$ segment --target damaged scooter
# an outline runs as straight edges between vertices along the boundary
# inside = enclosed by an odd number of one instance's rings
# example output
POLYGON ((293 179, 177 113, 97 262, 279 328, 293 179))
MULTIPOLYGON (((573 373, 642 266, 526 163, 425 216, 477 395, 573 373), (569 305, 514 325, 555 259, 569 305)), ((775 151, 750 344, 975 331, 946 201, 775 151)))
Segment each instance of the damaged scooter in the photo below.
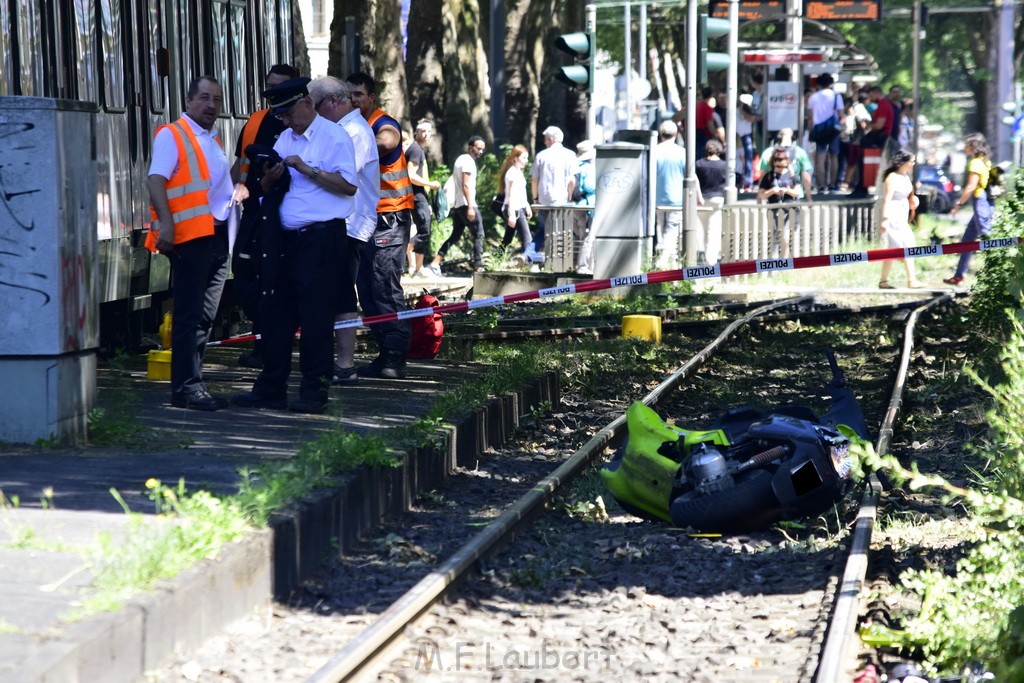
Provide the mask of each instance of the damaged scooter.
POLYGON ((842 499, 853 486, 854 461, 849 446, 869 439, 866 424, 855 397, 837 363, 833 350, 825 352, 833 375, 826 387, 832 399, 831 409, 820 417, 801 405, 784 405, 768 411, 746 406, 727 411, 705 431, 683 429, 667 424, 652 410, 638 401, 627 410, 628 438, 601 473, 608 489, 626 511, 646 519, 659 520, 703 532, 742 533, 762 529, 777 521, 818 515, 842 499))

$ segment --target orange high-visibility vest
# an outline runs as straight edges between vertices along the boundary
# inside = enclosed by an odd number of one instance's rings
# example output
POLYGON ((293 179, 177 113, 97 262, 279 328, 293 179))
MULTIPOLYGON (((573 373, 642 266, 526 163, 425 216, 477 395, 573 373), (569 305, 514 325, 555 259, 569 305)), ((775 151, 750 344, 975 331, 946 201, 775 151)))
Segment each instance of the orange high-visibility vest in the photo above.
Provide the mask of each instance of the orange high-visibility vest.
MULTIPOLYGON (((380 157, 380 182, 379 199, 377 213, 385 213, 414 208, 413 186, 408 171, 406 157, 400 143, 395 149, 386 156, 380 157)), ((376 134, 381 126, 386 124, 395 126, 400 132, 397 122, 378 108, 370 116, 367 121, 376 134), (385 119, 376 124, 383 116, 385 119)))
MULTIPOLYGON (((171 131, 178 148, 178 167, 166 184, 168 202, 175 229, 174 245, 201 237, 213 235, 215 231, 208 195, 211 185, 209 169, 200 145, 189 124, 183 117, 165 127, 171 131)), ((158 218, 155 208, 150 205, 152 224, 146 239, 146 247, 152 252, 157 252, 156 244, 159 233, 158 218)))
POLYGON ((248 146, 254 144, 260 127, 266 115, 270 112, 269 108, 255 112, 246 123, 242 131, 241 146, 242 155, 240 158, 239 177, 238 181, 243 184, 246 182, 250 165, 245 153, 248 146))

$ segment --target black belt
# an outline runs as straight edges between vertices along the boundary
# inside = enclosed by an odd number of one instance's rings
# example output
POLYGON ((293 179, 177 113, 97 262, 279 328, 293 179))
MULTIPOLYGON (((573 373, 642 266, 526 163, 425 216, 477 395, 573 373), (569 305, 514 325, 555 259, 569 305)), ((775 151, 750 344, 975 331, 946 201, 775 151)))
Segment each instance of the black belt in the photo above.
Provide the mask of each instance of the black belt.
POLYGON ((296 229, 283 229, 284 235, 294 236, 307 234, 327 228, 331 228, 344 227, 344 219, 333 219, 329 221, 311 223, 296 229))

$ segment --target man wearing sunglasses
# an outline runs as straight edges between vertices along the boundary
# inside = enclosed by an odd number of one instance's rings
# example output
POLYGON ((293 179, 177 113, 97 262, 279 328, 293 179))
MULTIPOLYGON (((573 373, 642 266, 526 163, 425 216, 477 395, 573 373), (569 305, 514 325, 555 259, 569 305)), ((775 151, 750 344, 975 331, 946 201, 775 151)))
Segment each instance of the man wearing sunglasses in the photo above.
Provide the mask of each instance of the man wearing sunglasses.
POLYGON ((235 395, 231 401, 243 407, 283 409, 286 404, 287 382, 291 369, 292 340, 297 329, 301 327, 299 397, 286 406, 293 412, 322 413, 326 407, 334 366, 333 328, 338 290, 337 264, 345 255, 346 219, 353 213, 357 189, 353 142, 343 129, 317 114, 307 89, 309 78, 291 79, 263 92, 273 112, 287 127, 273 148, 283 160, 266 169, 260 184, 263 193, 272 194, 279 182, 288 182, 288 190, 275 202, 263 201, 262 251, 267 254, 261 265, 261 304, 264 315, 264 366, 249 393, 235 395), (275 222, 280 229, 267 227, 275 222))
MULTIPOLYGON (((235 295, 246 316, 252 322, 252 334, 262 336, 262 322, 259 313, 259 290, 256 263, 258 256, 256 249, 257 220, 259 213, 261 192, 258 184, 263 171, 259 164, 253 165, 245 156, 245 149, 254 143, 272 148, 285 127, 279 118, 271 115, 269 107, 257 111, 248 119, 239 136, 235 152, 236 159, 231 169, 231 178, 235 184, 236 192, 242 199, 242 213, 232 255, 232 270, 235 295)), ((265 79, 265 88, 272 88, 288 80, 299 76, 298 71, 288 64, 278 64, 271 67, 265 79)), ((262 339, 254 341, 252 351, 239 356, 237 363, 243 367, 261 368, 263 364, 262 339)))

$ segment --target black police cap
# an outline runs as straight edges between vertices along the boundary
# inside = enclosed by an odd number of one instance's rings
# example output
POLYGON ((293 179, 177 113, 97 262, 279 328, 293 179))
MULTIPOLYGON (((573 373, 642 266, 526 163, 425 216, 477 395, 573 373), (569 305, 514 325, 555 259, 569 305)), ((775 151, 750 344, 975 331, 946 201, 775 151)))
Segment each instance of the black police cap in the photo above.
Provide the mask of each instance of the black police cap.
POLYGON ((288 80, 262 92, 263 97, 267 100, 272 112, 276 114, 283 113, 292 107, 295 102, 308 95, 308 85, 311 79, 306 77, 301 77, 288 80))

